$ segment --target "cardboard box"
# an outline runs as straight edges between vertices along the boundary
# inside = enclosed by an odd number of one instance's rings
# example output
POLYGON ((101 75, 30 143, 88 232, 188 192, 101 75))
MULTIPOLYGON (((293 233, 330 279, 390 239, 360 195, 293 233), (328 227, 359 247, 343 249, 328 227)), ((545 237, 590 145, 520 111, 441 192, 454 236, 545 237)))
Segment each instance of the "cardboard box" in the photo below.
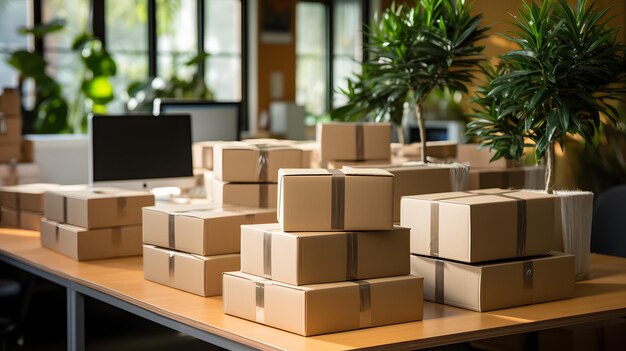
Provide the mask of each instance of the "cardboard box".
POLYGON ((291 145, 294 147, 302 150, 302 158, 303 156, 302 167, 305 168, 321 168, 321 160, 320 145, 316 142, 302 142, 291 145))
POLYGON ((22 139, 22 119, 18 117, 7 115, 0 112, 0 144, 20 144, 22 139))
MULTIPOLYGON (((402 197, 406 196, 466 190, 469 168, 459 164, 440 164, 428 163, 430 164, 408 165, 402 166, 388 165, 380 167, 394 175, 394 183, 393 200, 394 212, 393 216, 394 222, 400 222, 400 202, 402 197)), ((348 168, 358 168, 358 166, 348 166, 348 168)))
POLYGON ((210 184, 212 185, 210 191, 206 192, 210 195, 210 199, 213 203, 221 206, 230 205, 246 207, 265 208, 277 208, 277 183, 229 183, 213 179, 210 184))
POLYGON ((480 264, 468 264, 418 255, 411 255, 411 273, 424 277, 424 299, 430 301, 481 312, 569 298, 573 297, 574 287, 574 259, 573 255, 554 252, 547 256, 525 260, 511 260, 491 262, 480 264))
POLYGON ((393 226, 393 175, 386 171, 378 169, 347 169, 337 170, 315 169, 280 169, 279 174, 279 198, 278 211, 279 221, 284 231, 322 231, 345 230, 391 230, 393 226))
POLYGON ((344 232, 282 232, 278 223, 241 226, 241 271, 247 273, 293 285, 303 285, 404 275, 409 274, 409 232, 408 228, 396 227, 390 231, 344 232))
POLYGON ((34 144, 32 140, 30 140, 22 139, 21 144, 21 157, 19 161, 21 163, 29 164, 34 162, 34 144))
POLYGON ((496 154, 489 147, 485 147, 479 150, 480 144, 458 144, 457 149, 457 158, 458 162, 468 162, 471 168, 508 168, 515 167, 516 165, 515 161, 502 158, 498 160, 491 162, 491 158, 496 154))
POLYGON ((0 164, 0 185, 5 186, 21 184, 28 184, 37 183, 40 178, 40 170, 37 164, 33 163, 15 163, 11 162, 11 163, 0 164))
POLYGON ((205 257, 156 247, 151 245, 143 245, 144 279, 202 296, 218 296, 222 294, 222 276, 223 272, 239 269, 239 254, 234 254, 205 257))
POLYGON ((142 251, 141 242, 141 225, 108 228, 88 229, 76 226, 59 223, 45 218, 41 220, 41 240, 42 246, 58 252, 64 255, 79 261, 86 260, 110 258, 128 256, 141 255, 142 251))
POLYGON ((510 191, 497 189, 488 194, 478 194, 474 192, 458 192, 431 194, 403 197, 401 201, 401 225, 411 228, 411 253, 438 257, 465 262, 479 262, 493 260, 547 254, 553 247, 556 196, 538 193, 519 191, 510 191))
POLYGON ((115 188, 89 188, 82 190, 60 191, 49 191, 44 194, 44 211, 45 217, 62 223, 66 223, 86 228, 98 228, 137 225, 142 225, 142 215, 141 208, 154 205, 154 195, 148 192, 124 190, 115 188))
POLYGON ((194 142, 192 145, 192 152, 193 168, 201 168, 211 170, 213 169, 213 149, 214 145, 221 143, 226 143, 219 141, 205 141, 201 142, 194 142))
POLYGON ((213 169, 215 176, 218 180, 230 182, 248 182, 252 183, 257 182, 277 182, 278 178, 278 169, 283 168, 302 168, 302 150, 287 146, 252 145, 245 143, 229 143, 214 146, 214 167, 213 169))
POLYGON ((0 144, 0 163, 16 162, 20 159, 21 155, 21 146, 20 142, 10 144, 0 144))
POLYGON ((4 186, 0 187, 0 206, 7 207, 13 209, 34 212, 38 212, 42 213, 44 210, 44 195, 45 191, 61 189, 64 187, 58 184, 40 183, 34 183, 32 184, 28 184, 8 186, 4 186))
POLYGON ((0 224, 4 227, 12 227, 25 229, 29 230, 40 231, 40 222, 43 214, 39 212, 21 211, 10 208, 5 207, 1 207, 0 213, 1 217, 0 224))
POLYGON ((8 116, 15 116, 19 118, 21 115, 21 96, 16 88, 9 88, 5 87, 0 95, 0 112, 8 116))
POLYGON ((345 282, 296 286, 282 283, 240 272, 229 272, 224 274, 223 285, 223 304, 225 313, 302 335, 308 336, 376 326, 416 321, 423 319, 422 278, 410 275, 345 282))
POLYGON ((519 167, 502 169, 490 168, 471 168, 469 178, 468 189, 471 190, 494 188, 529 189, 545 189, 545 166, 537 166, 535 167, 519 167))
POLYGON ((387 167, 391 165, 391 159, 385 159, 383 160, 377 160, 355 161, 349 161, 333 160, 325 162, 325 168, 330 169, 355 168, 383 168, 387 167))
POLYGON ((276 211, 272 209, 261 209, 237 207, 230 207, 222 208, 215 205, 161 205, 143 208, 143 239, 145 243, 205 256, 235 253, 240 253, 240 226, 244 224, 276 222, 276 211))
POLYGON ((390 159, 391 155, 390 147, 391 139, 391 124, 387 123, 346 123, 332 122, 317 125, 317 139, 320 144, 321 157, 322 161, 331 160, 373 160, 390 159))
MULTIPOLYGON (((453 141, 427 141, 428 157, 431 157, 441 159, 452 159, 457 157, 457 149, 458 143, 453 141)), ((422 148, 421 143, 413 143, 409 144, 403 145, 397 149, 397 155, 415 160, 421 160, 422 148)))

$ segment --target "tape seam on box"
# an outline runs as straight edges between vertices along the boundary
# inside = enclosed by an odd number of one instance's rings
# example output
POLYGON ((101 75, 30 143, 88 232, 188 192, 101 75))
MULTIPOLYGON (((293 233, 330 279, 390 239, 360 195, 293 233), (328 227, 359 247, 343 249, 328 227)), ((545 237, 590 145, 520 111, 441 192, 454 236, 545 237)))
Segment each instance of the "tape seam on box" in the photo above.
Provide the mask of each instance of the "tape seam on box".
POLYGON ((121 227, 113 227, 115 228, 111 228, 112 232, 112 244, 115 249, 120 248, 122 245, 122 240, 121 227))
POLYGON ((255 284, 255 307, 256 321, 263 324, 265 320, 264 315, 265 290, 265 283, 258 280, 255 284))
POLYGON ((262 208, 268 208, 269 206, 268 189, 268 185, 270 185, 266 183, 263 183, 259 184, 259 207, 262 208))
POLYGON ((172 279, 174 278, 175 274, 175 254, 170 252, 168 254, 168 268, 169 278, 172 279))
POLYGON ((345 174, 340 170, 332 169, 327 170, 332 176, 332 180, 331 195, 332 199, 331 208, 331 229, 336 229, 340 230, 344 228, 345 204, 345 174))
POLYGON ((372 325, 371 290, 371 284, 364 280, 358 280, 354 282, 358 284, 359 292, 359 328, 368 327, 372 325))
POLYGON ((346 235, 347 241, 346 245, 347 249, 347 265, 346 269, 347 275, 346 280, 353 280, 357 279, 358 275, 358 239, 358 232, 347 232, 346 235))
POLYGON ((62 220, 63 218, 63 223, 67 223, 67 218, 68 198, 65 196, 63 196, 62 199, 62 209, 63 213, 62 220))
POLYGON ((259 152, 258 165, 259 169, 258 172, 258 176, 259 182, 267 182, 268 176, 268 150, 265 146, 261 145, 259 145, 258 147, 257 145, 259 152))
POLYGON ((527 226, 528 217, 527 212, 527 204, 526 200, 517 198, 503 194, 499 194, 498 196, 514 200, 516 201, 517 219, 517 227, 516 248, 516 252, 517 256, 526 256, 527 226))
POLYGON ((271 247, 272 239, 272 233, 268 231, 264 231, 263 234, 263 277, 271 279, 272 275, 272 264, 271 260, 272 252, 272 245, 271 247))
POLYGON ((363 123, 358 123, 358 121, 355 125, 356 141, 356 159, 360 161, 365 159, 364 150, 364 127, 363 123))
POLYGON ((440 260, 435 260, 435 302, 442 304, 444 303, 444 261, 440 260))

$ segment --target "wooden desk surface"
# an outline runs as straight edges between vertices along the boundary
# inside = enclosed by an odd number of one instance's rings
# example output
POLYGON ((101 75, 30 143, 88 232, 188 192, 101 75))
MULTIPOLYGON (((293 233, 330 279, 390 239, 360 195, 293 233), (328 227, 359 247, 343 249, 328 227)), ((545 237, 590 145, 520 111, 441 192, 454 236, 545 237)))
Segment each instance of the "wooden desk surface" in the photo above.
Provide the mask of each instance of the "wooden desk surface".
POLYGON ((426 302, 424 308, 424 321, 309 337, 304 337, 223 314, 221 297, 213 298, 204 298, 144 280, 141 257, 137 257, 78 262, 41 247, 38 232, 2 228, 0 232, 0 254, 16 259, 58 276, 68 279, 178 321, 253 347, 263 349, 305 350, 331 350, 380 347, 387 349, 413 349, 543 329, 626 315, 626 259, 600 255, 592 255, 592 279, 577 283, 574 299, 481 313, 426 302))

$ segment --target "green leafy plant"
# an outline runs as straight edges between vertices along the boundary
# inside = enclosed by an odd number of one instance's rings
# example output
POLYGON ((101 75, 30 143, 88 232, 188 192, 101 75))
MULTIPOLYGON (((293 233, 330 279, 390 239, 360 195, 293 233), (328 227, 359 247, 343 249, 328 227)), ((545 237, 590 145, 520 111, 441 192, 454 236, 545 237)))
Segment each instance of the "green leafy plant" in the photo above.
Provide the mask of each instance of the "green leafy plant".
MULTIPOLYGON (((13 67, 19 72, 23 79, 32 79, 35 84, 36 99, 34 109, 35 116, 34 125, 34 131, 37 133, 59 133, 65 131, 67 124, 69 109, 68 105, 62 94, 62 87, 46 72, 47 64, 41 54, 37 52, 25 50, 17 50, 12 53, 6 62, 13 67)), ((47 35, 62 30, 65 25, 65 20, 55 19, 48 23, 29 28, 22 27, 17 31, 24 35, 32 34, 36 38, 42 39, 47 35)))
POLYGON ((552 193, 554 186, 555 143, 563 141, 566 135, 579 135, 588 143, 594 143, 594 137, 600 124, 600 113, 604 114, 610 121, 615 122, 619 117, 618 111, 611 103, 626 91, 624 84, 624 46, 616 44, 616 29, 608 27, 607 9, 601 10, 594 4, 587 5, 587 0, 580 0, 573 9, 563 0, 557 2, 545 1, 540 5, 525 2, 514 22, 517 28, 513 36, 504 36, 517 44, 520 49, 509 52, 501 57, 502 63, 496 68, 489 68, 485 70, 488 81, 479 91, 474 101, 477 106, 468 127, 468 134, 478 136, 484 145, 496 151, 493 158, 521 159, 524 146, 535 146, 537 162, 545 156, 547 162, 546 191, 552 193))
POLYGON ((367 119, 379 121, 385 119, 394 123, 397 127, 399 140, 403 143, 402 117, 405 100, 415 106, 415 113, 420 129, 420 136, 423 148, 422 161, 427 163, 426 132, 422 115, 422 105, 433 89, 446 87, 452 90, 467 92, 467 85, 473 78, 483 59, 481 55, 484 46, 477 45, 478 41, 484 38, 487 28, 481 25, 482 15, 472 15, 470 6, 462 0, 417 0, 414 7, 398 6, 392 5, 369 30, 368 56, 363 65, 363 73, 348 81, 348 88, 341 91, 348 99, 348 105, 333 111, 333 118, 346 120, 367 119))

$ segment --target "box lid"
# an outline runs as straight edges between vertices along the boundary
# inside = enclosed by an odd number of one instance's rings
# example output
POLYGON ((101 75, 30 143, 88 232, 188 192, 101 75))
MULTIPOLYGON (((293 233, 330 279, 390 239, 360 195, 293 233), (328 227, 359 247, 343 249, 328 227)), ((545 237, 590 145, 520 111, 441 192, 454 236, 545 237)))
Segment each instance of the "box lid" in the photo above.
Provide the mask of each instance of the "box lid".
MULTIPOLYGON (((345 169, 335 170, 342 173, 347 176, 376 176, 393 177, 393 174, 387 171, 382 169, 370 168, 359 168, 357 169, 345 169)), ((317 176, 319 175, 323 176, 325 175, 330 176, 334 175, 329 170, 325 169, 279 169, 279 176, 317 176)))

